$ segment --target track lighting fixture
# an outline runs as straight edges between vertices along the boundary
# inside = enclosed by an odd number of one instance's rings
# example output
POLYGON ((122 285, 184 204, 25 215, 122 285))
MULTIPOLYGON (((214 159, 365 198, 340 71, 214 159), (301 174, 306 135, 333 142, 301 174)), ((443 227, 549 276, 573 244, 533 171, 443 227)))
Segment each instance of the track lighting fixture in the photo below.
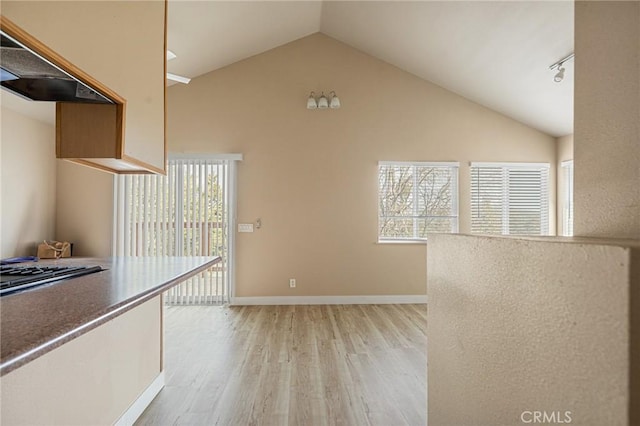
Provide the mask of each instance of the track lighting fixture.
POLYGON ((312 91, 309 96, 307 102, 307 109, 325 109, 329 108, 333 109, 337 109, 341 107, 341 102, 334 90, 330 92, 329 98, 325 97, 324 92, 321 92, 321 96, 316 99, 316 94, 312 91))
POLYGON ((554 79, 554 81, 558 83, 562 81, 564 79, 565 69, 563 66, 564 63, 569 60, 574 58, 576 54, 572 53, 571 54, 553 64, 548 68, 551 70, 557 69, 559 71, 555 74, 554 79))

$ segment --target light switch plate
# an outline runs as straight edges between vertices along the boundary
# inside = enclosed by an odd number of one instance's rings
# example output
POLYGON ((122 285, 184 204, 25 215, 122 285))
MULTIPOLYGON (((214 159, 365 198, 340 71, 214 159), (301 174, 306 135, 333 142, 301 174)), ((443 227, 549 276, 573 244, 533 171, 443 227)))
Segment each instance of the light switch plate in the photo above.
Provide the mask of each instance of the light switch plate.
POLYGON ((238 232, 254 232, 254 225, 251 223, 247 224, 238 224, 238 232))

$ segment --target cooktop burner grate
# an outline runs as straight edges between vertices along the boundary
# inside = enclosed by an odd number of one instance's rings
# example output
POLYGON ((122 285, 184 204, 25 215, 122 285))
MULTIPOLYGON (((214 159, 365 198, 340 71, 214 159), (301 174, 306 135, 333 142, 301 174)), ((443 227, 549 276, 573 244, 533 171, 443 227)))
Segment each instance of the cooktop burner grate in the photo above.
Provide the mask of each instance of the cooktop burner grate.
POLYGON ((47 266, 25 265, 2 265, 0 268, 0 296, 2 296, 49 283, 102 271, 103 269, 99 266, 47 266))

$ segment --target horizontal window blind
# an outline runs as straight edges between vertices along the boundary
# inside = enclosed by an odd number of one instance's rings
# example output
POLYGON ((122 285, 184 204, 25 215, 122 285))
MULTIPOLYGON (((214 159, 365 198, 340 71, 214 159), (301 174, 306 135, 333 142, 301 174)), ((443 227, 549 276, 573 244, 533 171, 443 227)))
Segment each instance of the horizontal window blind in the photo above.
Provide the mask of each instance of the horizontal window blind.
POLYGON ((472 218, 471 233, 513 235, 547 235, 549 231, 549 164, 493 164, 473 163, 471 169, 471 208, 472 218))
POLYGON ((458 163, 425 163, 379 162, 378 185, 379 204, 378 211, 379 224, 378 235, 380 241, 409 240, 425 240, 429 233, 448 233, 457 232, 458 226, 458 163))

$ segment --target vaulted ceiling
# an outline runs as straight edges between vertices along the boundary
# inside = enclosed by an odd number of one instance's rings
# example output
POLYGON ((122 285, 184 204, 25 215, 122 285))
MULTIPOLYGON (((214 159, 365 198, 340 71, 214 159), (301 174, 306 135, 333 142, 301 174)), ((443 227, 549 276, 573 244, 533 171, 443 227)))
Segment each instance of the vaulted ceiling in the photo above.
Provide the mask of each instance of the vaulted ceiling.
POLYGON ((168 64, 168 71, 193 78, 316 32, 321 32, 353 47, 553 136, 562 136, 573 132, 573 60, 565 63, 566 77, 560 84, 553 81, 555 73, 548 67, 573 51, 573 1, 565 1, 251 1, 201 1, 169 0, 168 47, 179 56, 168 64))
MULTIPOLYGON (((263 1, 169 0, 168 47, 179 56, 168 63, 168 71, 193 78, 311 34, 321 32, 353 47, 553 136, 562 136, 573 132, 573 60, 566 62, 566 77, 560 84, 553 81, 554 72, 548 67, 573 51, 573 1, 297 1, 263 1)), ((53 104, 28 103, 2 92, 2 104, 34 116, 44 121, 53 122, 53 104)))

